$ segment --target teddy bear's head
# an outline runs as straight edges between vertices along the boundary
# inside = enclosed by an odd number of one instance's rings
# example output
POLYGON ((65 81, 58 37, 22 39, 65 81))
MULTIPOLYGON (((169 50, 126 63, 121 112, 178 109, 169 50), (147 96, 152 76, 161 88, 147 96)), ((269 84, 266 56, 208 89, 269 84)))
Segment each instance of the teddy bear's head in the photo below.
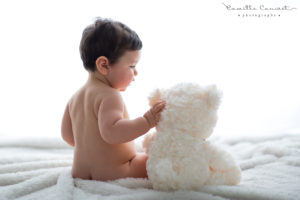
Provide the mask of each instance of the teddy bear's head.
POLYGON ((217 111, 220 103, 221 93, 216 87, 215 85, 205 86, 201 86, 197 84, 191 83, 180 83, 168 89, 157 89, 150 95, 149 100, 151 105, 160 100, 166 100, 166 106, 164 110, 161 115, 161 119, 157 127, 159 131, 160 130, 172 130, 172 132, 182 134, 188 134, 193 137, 205 139, 211 135, 214 127, 215 127, 217 119, 217 111))

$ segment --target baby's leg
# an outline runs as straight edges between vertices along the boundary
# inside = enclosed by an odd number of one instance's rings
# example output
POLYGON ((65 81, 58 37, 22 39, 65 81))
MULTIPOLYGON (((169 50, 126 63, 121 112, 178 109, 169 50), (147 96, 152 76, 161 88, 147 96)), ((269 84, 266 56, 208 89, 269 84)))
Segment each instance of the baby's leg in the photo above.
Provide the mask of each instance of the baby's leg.
POLYGON ((129 162, 130 174, 131 177, 138 178, 147 178, 146 163, 148 158, 147 154, 143 153, 137 153, 135 157, 129 162))

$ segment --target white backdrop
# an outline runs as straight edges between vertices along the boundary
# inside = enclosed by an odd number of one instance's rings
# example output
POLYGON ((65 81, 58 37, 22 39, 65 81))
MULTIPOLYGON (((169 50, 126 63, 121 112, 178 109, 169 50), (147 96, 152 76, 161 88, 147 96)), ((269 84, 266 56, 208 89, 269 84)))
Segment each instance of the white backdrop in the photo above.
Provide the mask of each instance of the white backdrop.
POLYGON ((297 9, 274 11, 229 10, 224 6, 243 7, 248 3, 244 1, 227 0, 223 1, 207 1, 203 3, 195 0, 177 1, 117 1, 113 0, 83 1, 20 1, 0 1, 0 92, 0 134, 19 134, 60 135, 60 124, 65 105, 70 97, 87 79, 87 74, 82 66, 78 49, 82 30, 97 16, 110 18, 121 21, 136 31, 143 41, 142 57, 137 67, 139 74, 134 83, 123 95, 132 118, 142 115, 148 110, 147 96, 154 88, 171 86, 181 81, 192 81, 201 84, 215 83, 224 93, 223 101, 219 112, 219 119, 215 132, 224 135, 275 134, 279 132, 300 129, 300 96, 299 91, 300 83, 298 69, 300 65, 299 51, 300 47, 299 14, 300 4, 295 1, 251 1, 251 6, 280 7, 287 5, 297 9), (277 17, 246 17, 238 16, 249 13, 276 13, 277 17))

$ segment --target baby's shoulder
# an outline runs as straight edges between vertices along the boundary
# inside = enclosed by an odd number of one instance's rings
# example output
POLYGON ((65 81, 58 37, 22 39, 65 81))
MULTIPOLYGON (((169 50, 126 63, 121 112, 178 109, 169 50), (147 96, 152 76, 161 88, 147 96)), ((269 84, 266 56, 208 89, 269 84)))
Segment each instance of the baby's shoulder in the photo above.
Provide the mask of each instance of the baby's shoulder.
POLYGON ((85 89, 87 90, 86 93, 88 94, 86 98, 86 99, 90 99, 90 104, 94 104, 96 108, 99 108, 101 104, 102 105, 123 105, 124 103, 121 95, 119 91, 113 88, 107 87, 95 87, 91 86, 85 89))
POLYGON ((102 101, 107 102, 121 103, 122 104, 124 103, 121 95, 120 92, 114 89, 110 91, 105 93, 106 94, 101 95, 102 97, 101 96, 102 101))

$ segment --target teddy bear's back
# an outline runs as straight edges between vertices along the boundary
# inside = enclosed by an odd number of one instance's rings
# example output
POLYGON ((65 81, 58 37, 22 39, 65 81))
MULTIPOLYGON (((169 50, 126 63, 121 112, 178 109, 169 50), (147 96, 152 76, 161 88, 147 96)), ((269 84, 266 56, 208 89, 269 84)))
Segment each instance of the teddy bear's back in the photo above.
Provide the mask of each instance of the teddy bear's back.
POLYGON ((173 155, 173 154, 177 155, 181 155, 185 156, 190 154, 193 152, 195 153, 199 151, 201 153, 203 150, 203 142, 206 142, 202 138, 198 138, 193 136, 185 131, 185 129, 175 129, 171 131, 165 128, 159 128, 156 133, 156 135, 149 150, 150 154, 156 154, 156 153, 163 156, 173 155))

